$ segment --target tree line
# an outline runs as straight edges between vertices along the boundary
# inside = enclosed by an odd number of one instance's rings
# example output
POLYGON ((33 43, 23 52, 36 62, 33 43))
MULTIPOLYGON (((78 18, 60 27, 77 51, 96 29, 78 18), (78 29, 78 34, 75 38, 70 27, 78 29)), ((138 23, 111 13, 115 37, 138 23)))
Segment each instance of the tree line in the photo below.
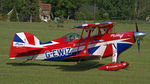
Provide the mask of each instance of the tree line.
MULTIPOLYGON (((42 0, 42 3, 47 3, 51 4, 51 18, 53 19, 56 17, 69 20, 69 19, 78 20, 101 20, 105 19, 116 20, 133 20, 137 19, 141 20, 145 20, 146 17, 150 15, 150 0, 42 0)), ((11 16, 9 17, 11 21, 40 21, 39 18, 39 7, 38 0, 0 0, 0 18, 6 18, 11 13, 11 16), (12 10, 14 12, 11 12, 12 10)))

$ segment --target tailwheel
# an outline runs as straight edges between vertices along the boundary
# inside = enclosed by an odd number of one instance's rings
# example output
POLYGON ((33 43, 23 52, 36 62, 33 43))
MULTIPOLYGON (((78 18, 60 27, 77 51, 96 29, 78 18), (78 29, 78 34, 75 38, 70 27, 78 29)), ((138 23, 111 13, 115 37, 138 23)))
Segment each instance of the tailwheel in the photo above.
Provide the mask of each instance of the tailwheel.
POLYGON ((120 63, 109 63, 109 64, 98 67, 98 69, 103 70, 112 71, 116 71, 120 69, 126 68, 129 64, 127 62, 123 61, 120 63))

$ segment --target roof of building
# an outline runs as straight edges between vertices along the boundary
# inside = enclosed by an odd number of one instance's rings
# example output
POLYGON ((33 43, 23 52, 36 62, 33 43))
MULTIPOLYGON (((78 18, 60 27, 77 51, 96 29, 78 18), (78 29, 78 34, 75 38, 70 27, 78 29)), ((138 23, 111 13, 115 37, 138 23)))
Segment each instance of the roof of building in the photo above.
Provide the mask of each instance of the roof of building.
POLYGON ((51 4, 44 4, 40 1, 42 0, 39 0, 39 5, 42 10, 46 11, 50 11, 51 9, 51 4))

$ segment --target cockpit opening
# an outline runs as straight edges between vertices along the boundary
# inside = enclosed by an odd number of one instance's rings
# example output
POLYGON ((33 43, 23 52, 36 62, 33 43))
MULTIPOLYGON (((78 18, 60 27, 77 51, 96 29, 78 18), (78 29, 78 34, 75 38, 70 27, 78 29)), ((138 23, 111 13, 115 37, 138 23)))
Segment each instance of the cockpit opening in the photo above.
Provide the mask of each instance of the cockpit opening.
POLYGON ((71 41, 79 39, 81 36, 80 34, 76 33, 69 33, 64 36, 65 38, 66 36, 66 41, 71 41))

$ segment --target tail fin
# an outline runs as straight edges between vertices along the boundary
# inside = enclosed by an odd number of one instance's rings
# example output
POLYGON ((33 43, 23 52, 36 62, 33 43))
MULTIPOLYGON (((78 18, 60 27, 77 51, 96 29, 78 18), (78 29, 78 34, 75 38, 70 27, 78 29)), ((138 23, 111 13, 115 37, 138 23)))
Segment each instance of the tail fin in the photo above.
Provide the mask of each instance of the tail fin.
POLYGON ((16 33, 13 40, 13 45, 15 46, 19 46, 17 47, 23 46, 36 45, 40 45, 40 43, 39 39, 36 38, 38 37, 36 37, 32 34, 28 32, 22 32, 20 33, 16 33))
POLYGON ((9 58, 12 59, 30 59, 34 58, 31 56, 38 54, 42 49, 41 47, 37 47, 41 44, 40 43, 39 39, 38 39, 32 34, 28 32, 19 32, 21 33, 16 33, 13 39, 10 51, 10 55, 9 58))

